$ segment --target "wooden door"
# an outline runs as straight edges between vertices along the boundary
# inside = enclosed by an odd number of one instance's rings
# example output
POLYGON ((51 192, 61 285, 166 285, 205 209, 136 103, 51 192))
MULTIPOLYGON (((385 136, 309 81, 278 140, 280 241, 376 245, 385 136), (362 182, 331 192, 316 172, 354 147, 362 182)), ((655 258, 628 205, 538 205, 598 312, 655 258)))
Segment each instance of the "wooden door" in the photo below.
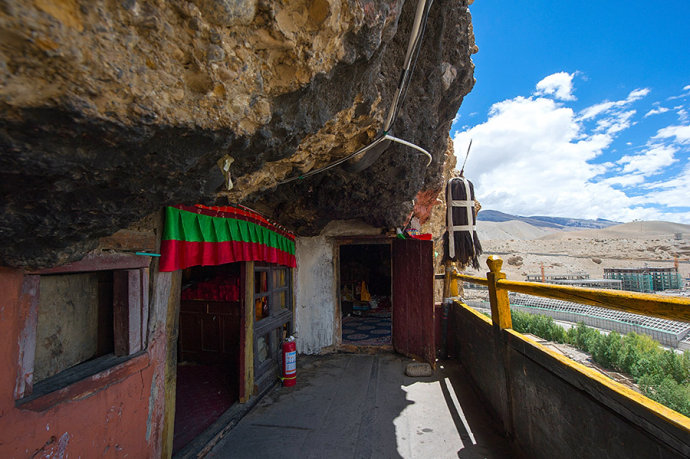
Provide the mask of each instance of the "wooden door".
POLYGON ((434 365, 436 352, 435 345, 435 336, 433 290, 433 242, 413 239, 394 239, 392 247, 392 282, 393 286, 392 299, 393 304, 392 315, 392 324, 393 344, 396 351, 404 355, 424 361, 434 365))
POLYGON ((241 308, 239 302, 225 302, 198 300, 182 300, 180 311, 180 334, 179 347, 180 359, 206 364, 227 364, 234 370, 238 364, 240 341, 240 314, 241 308))

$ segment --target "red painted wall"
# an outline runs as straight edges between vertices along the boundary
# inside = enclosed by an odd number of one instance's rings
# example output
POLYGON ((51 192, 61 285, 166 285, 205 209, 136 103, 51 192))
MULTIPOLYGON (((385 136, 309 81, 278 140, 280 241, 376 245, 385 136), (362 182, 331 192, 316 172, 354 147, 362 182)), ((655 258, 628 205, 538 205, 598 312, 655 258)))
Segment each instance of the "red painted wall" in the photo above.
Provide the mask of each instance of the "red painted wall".
POLYGON ((165 324, 150 328, 159 331, 149 337, 148 355, 142 356, 115 380, 105 384, 101 381, 90 381, 86 390, 80 391, 79 400, 65 400, 39 412, 15 407, 14 392, 18 367, 20 334, 29 309, 28 299, 21 296, 22 272, 0 267, 0 457, 118 457, 159 457, 161 449, 162 417, 164 409, 164 361, 166 341, 164 336, 165 324))

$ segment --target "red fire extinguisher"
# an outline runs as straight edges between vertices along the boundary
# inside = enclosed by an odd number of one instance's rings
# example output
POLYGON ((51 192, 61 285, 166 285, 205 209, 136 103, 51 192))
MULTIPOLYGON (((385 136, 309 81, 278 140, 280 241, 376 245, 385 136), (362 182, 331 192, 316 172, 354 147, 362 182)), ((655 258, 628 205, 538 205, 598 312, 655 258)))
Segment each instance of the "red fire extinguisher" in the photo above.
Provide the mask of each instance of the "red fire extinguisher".
POLYGON ((282 378, 283 386, 287 387, 296 385, 296 345, 294 337, 291 336, 285 340, 282 345, 282 378))

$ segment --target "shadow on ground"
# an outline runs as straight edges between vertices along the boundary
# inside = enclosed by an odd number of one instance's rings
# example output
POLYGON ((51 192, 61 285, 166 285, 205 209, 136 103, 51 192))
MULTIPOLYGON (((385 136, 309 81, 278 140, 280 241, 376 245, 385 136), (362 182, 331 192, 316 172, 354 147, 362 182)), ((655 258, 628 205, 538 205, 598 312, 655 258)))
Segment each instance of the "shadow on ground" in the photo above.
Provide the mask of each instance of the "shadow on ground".
POLYGON ((391 353, 374 355, 338 354, 316 357, 300 357, 297 387, 287 388, 280 387, 271 392, 245 417, 215 445, 208 457, 225 458, 378 458, 509 458, 514 456, 473 390, 463 370, 454 362, 441 363, 432 377, 411 378, 404 375, 405 366, 410 360, 391 353))

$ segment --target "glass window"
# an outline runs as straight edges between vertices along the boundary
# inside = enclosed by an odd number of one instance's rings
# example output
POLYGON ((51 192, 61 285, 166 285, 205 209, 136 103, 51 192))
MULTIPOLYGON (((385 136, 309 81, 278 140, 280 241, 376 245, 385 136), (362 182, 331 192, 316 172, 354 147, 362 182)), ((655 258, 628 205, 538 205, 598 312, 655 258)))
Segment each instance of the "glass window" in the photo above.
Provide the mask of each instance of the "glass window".
POLYGON ((277 294, 277 305, 282 309, 286 309, 288 306, 287 295, 287 291, 282 291, 277 294))
POLYGON ((286 276, 287 269, 283 268, 284 269, 276 269, 274 272, 274 287, 278 288, 281 287, 285 287, 287 284, 287 274, 286 276))
POLYGON ((263 363, 271 357, 270 346, 270 333, 267 333, 257 339, 256 352, 257 360, 259 364, 263 363))
POLYGON ((257 271, 255 274, 255 293, 261 293, 269 291, 268 282, 268 271, 257 271))
POLYGON ((255 316, 254 327, 254 359, 255 383, 258 388, 264 388, 278 375, 280 359, 280 348, 283 339, 292 333, 292 304, 291 269, 282 266, 274 265, 256 264, 254 270, 254 282, 253 295, 255 316))
POLYGON ((259 321, 269 316, 270 315, 269 300, 269 296, 263 296, 255 299, 255 321, 259 321))

